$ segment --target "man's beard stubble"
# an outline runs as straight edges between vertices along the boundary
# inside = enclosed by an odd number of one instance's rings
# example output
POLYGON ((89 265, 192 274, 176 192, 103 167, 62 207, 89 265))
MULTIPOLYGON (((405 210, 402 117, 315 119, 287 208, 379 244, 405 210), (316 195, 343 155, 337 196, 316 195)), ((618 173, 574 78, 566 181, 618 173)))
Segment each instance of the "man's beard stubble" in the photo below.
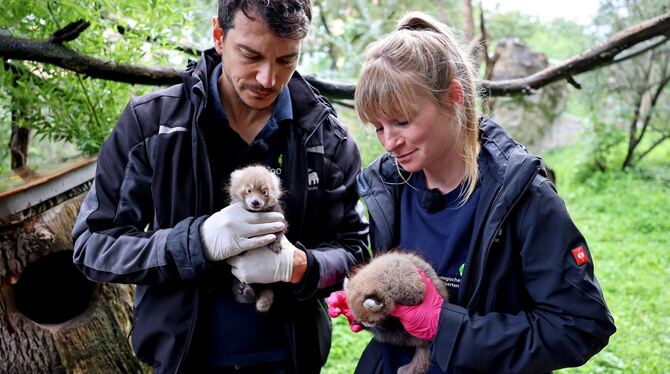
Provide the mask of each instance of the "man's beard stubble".
MULTIPOLYGON (((253 110, 258 110, 253 108, 246 103, 242 98, 239 91, 236 89, 231 77, 229 76, 227 70, 226 72, 225 66, 222 66, 222 71, 235 93, 236 98, 239 103, 246 109, 253 110)), ((276 91, 273 89, 267 89, 261 86, 250 85, 242 83, 240 88, 245 88, 263 93, 272 93, 276 91)), ((273 106, 276 100, 276 96, 275 99, 266 107, 260 109, 262 110, 267 109, 273 106)))

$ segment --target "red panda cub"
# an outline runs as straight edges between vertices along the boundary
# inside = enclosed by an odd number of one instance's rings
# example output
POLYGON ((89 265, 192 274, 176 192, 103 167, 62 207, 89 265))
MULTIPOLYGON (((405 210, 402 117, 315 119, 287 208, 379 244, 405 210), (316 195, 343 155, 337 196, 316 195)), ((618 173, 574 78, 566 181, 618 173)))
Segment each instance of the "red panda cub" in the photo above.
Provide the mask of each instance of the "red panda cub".
MULTIPOLYGON (((265 166, 257 165, 236 170, 232 173, 229 186, 230 203, 242 202, 246 210, 253 212, 265 212, 274 211, 284 213, 279 200, 282 193, 280 179, 265 166)), ((274 296, 272 289, 268 286, 257 285, 253 286, 240 281, 233 276, 233 293, 237 301, 241 303, 249 303, 256 302, 256 309, 260 312, 267 312, 272 305, 274 296)), ((281 252, 281 239, 286 229, 281 232, 276 233, 277 237, 275 241, 267 246, 276 253, 281 252)))
POLYGON ((346 278, 344 284, 344 289, 349 307, 356 320, 368 329, 379 342, 402 346, 411 346, 416 347, 415 353, 410 363, 398 368, 398 374, 419 374, 426 373, 430 367, 428 342, 414 337, 408 333, 398 319, 390 315, 397 305, 417 305, 423 300, 425 286, 417 270, 422 270, 425 274, 434 284, 439 294, 446 300, 448 295, 444 282, 440 279, 431 265, 416 255, 408 252, 393 251, 377 256, 369 263, 353 270, 353 274, 346 278))

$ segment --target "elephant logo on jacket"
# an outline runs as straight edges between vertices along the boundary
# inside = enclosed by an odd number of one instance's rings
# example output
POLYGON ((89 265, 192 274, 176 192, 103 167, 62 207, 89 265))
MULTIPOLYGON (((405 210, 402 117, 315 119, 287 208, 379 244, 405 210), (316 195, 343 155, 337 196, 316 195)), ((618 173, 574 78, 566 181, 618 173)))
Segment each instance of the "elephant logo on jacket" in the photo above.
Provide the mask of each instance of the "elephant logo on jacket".
POLYGON ((319 184, 319 180, 318 173, 312 169, 308 169, 307 179, 308 189, 309 190, 313 190, 317 189, 319 184))

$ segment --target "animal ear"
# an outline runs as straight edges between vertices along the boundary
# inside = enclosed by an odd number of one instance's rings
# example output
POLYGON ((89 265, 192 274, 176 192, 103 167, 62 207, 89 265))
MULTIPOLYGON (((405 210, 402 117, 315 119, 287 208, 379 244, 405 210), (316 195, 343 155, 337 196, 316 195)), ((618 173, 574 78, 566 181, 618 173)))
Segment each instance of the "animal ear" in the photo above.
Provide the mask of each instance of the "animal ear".
POLYGON ((367 309, 371 311, 376 312, 380 311, 384 306, 384 304, 375 297, 373 296, 368 296, 363 303, 363 306, 367 309))
POLYGON ((274 184, 272 187, 275 193, 275 196, 279 197, 282 193, 281 180, 278 175, 274 174, 276 173, 271 173, 272 176, 275 183, 274 184))
POLYGON ((231 181, 239 177, 242 173, 242 171, 238 169, 238 170, 233 171, 230 176, 231 181))

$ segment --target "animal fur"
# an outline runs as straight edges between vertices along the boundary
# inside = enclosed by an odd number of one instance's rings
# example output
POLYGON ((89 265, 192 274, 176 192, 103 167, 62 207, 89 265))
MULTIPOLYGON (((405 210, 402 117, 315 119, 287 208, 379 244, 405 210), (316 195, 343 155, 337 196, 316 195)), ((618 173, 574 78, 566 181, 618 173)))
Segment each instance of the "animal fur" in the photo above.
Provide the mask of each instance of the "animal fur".
POLYGON ((446 300, 448 296, 444 283, 429 264, 418 256, 411 253, 394 251, 376 257, 368 264, 355 270, 352 276, 345 280, 344 287, 349 307, 355 318, 373 334, 375 339, 381 342, 395 345, 416 347, 415 353, 410 363, 399 368, 397 373, 404 374, 417 374, 427 372, 430 366, 428 342, 411 336, 404 328, 398 319, 389 314, 398 305, 417 305, 423 300, 425 285, 416 269, 421 269, 434 284, 439 294, 446 300))
MULTIPOLYGON (((268 212, 273 211, 283 213, 279 199, 282 193, 280 179, 266 167, 258 165, 250 166, 234 171, 231 175, 229 190, 230 199, 231 203, 242 202, 246 210, 253 212, 268 212)), ((241 303, 247 303, 256 302, 256 309, 260 312, 267 312, 273 303, 274 293, 268 286, 253 286, 240 281, 233 276, 233 292, 237 301, 241 303)), ((267 246, 276 253, 281 252, 281 239, 286 229, 278 233, 275 241, 267 246)))

